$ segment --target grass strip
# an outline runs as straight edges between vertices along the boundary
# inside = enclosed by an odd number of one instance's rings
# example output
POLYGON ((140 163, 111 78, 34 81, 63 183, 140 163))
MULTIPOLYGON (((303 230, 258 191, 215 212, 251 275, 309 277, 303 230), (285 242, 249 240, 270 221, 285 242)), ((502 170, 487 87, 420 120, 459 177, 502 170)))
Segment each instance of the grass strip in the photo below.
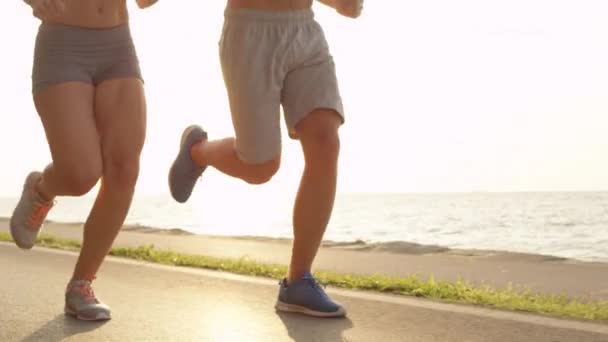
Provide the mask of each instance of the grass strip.
MULTIPOLYGON (((426 280, 420 279, 415 275, 400 277, 377 275, 362 275, 344 274, 320 271, 314 274, 322 284, 343 288, 419 297, 456 303, 480 305, 504 310, 528 312, 558 317, 602 321, 608 321, 608 302, 589 299, 573 298, 565 294, 556 295, 516 288, 512 286, 505 288, 497 288, 485 285, 473 285, 465 281, 437 281, 431 276, 426 280)), ((113 247, 109 255, 167 265, 191 267, 222 271, 245 275, 281 279, 286 273, 287 269, 285 265, 263 263, 247 258, 221 258, 180 253, 172 251, 155 249, 154 246, 141 246, 137 247, 113 247)), ((43 234, 39 238, 37 244, 44 247, 72 250, 81 248, 80 242, 43 234)), ((0 241, 13 241, 8 234, 0 232, 0 241)))

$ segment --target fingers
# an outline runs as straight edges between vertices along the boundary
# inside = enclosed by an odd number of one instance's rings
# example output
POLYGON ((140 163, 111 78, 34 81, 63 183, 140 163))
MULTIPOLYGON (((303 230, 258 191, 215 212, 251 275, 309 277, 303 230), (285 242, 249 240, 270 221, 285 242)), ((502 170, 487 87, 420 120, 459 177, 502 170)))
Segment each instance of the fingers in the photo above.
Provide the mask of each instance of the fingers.
POLYGON ((65 10, 65 4, 64 0, 37 0, 32 2, 33 14, 37 17, 43 20, 50 19, 59 15, 65 10))
POLYGON ((158 0, 136 0, 137 4, 138 4, 139 8, 143 9, 151 6, 155 4, 158 0))
POLYGON ((355 7, 353 15, 353 17, 359 17, 361 14, 362 13, 364 0, 358 0, 353 2, 355 7))
POLYGON ((343 2, 342 1, 343 6, 339 12, 344 15, 348 17, 355 18, 359 17, 361 15, 363 8, 363 0, 342 0, 343 2))

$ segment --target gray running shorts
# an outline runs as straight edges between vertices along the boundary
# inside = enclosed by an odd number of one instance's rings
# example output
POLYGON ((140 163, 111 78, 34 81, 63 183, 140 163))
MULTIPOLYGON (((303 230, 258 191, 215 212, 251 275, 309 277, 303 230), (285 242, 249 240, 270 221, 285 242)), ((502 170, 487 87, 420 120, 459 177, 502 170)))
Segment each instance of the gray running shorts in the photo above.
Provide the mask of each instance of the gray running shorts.
POLYGON ((311 9, 281 12, 228 8, 225 13, 225 21, 221 39, 219 44, 222 69, 229 100, 233 124, 236 136, 236 150, 241 160, 251 164, 260 164, 278 157, 281 150, 280 108, 282 104, 287 129, 292 134, 297 124, 315 109, 332 109, 344 120, 343 108, 336 77, 335 65, 322 29, 315 19, 311 9))
POLYGON ((42 23, 39 28, 35 46, 32 76, 32 91, 34 95, 51 85, 72 81, 78 81, 97 85, 106 80, 120 78, 137 78, 142 80, 138 59, 131 36, 128 24, 106 29, 94 29, 54 24, 42 23))

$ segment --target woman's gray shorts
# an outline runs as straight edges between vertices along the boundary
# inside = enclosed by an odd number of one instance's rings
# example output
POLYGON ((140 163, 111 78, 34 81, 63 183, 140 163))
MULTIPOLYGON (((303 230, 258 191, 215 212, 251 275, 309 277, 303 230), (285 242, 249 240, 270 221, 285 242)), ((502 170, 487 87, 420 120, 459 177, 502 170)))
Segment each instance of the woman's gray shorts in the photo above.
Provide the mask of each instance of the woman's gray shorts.
POLYGON ((113 28, 95 29, 44 23, 40 25, 36 40, 32 78, 32 91, 34 95, 49 86, 65 82, 78 81, 97 85, 106 80, 120 78, 137 78, 142 80, 138 59, 132 39, 128 24, 121 25, 113 28))

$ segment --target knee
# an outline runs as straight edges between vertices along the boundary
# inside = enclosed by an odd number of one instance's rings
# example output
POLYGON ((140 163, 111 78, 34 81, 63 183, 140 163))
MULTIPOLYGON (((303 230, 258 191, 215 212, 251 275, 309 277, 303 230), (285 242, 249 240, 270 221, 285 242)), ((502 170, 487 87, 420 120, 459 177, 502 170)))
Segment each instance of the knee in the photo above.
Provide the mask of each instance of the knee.
POLYGON ((248 164, 248 171, 242 179, 248 183, 256 185, 263 184, 271 180, 272 178, 277 172, 280 166, 280 158, 278 157, 274 159, 260 164, 248 164))
POLYGON ((312 147, 313 148, 323 155, 329 157, 337 157, 340 149, 340 139, 337 130, 327 129, 320 129, 312 136, 309 142, 312 147))
POLYGON ((307 163, 318 161, 324 163, 333 161, 337 161, 340 149, 340 139, 337 130, 333 129, 330 127, 320 127, 317 129, 310 133, 304 138, 301 139, 305 153, 307 163))
POLYGON ((61 178, 67 192, 67 195, 74 196, 81 196, 86 194, 96 185, 102 174, 102 170, 101 163, 91 162, 89 163, 81 163, 65 169, 62 172, 60 169, 61 178))
POLYGON ((120 157, 118 158, 108 158, 104 164, 104 182, 118 188, 126 190, 131 190, 135 188, 139 173, 139 158, 132 158, 120 157))
POLYGON ((340 140, 338 131, 341 123, 339 116, 331 111, 319 110, 310 114, 310 116, 302 121, 296 128, 297 134, 302 144, 307 162, 312 161, 320 161, 324 162, 337 160, 340 149, 340 140))

